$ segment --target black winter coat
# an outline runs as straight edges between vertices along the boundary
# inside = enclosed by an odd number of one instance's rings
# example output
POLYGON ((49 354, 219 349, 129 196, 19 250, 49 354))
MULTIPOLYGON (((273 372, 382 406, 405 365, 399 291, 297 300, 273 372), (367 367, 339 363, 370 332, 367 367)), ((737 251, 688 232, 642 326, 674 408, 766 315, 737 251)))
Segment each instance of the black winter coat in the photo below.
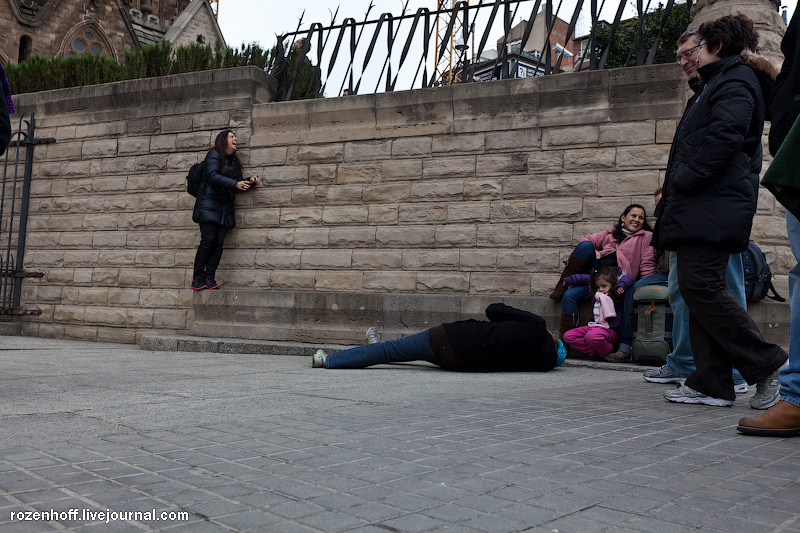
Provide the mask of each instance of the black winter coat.
POLYGON ((444 324, 457 361, 457 367, 452 370, 480 372, 507 371, 549 371, 556 365, 556 348, 551 335, 547 330, 545 320, 532 313, 514 308, 497 302, 486 308, 486 316, 491 322, 471 320, 444 324))
POLYGON ((234 192, 237 182, 244 179, 241 172, 236 169, 234 153, 226 156, 224 165, 220 170, 220 154, 213 149, 208 152, 203 164, 203 182, 196 198, 192 219, 196 223, 212 223, 231 228, 235 226, 234 207, 234 192))
POLYGON ((768 117, 771 121, 771 125, 769 137, 769 149, 772 154, 776 154, 800 112, 800 11, 796 9, 781 43, 781 49, 784 55, 784 62, 769 100, 770 103, 768 117))
POLYGON ((739 55, 724 58, 698 69, 705 85, 687 107, 675 134, 663 188, 663 196, 656 211, 657 222, 653 238, 659 248, 675 251, 678 244, 707 243, 737 253, 746 249, 757 204, 760 160, 755 157, 760 148, 765 108, 760 79, 750 66, 743 64, 739 55))

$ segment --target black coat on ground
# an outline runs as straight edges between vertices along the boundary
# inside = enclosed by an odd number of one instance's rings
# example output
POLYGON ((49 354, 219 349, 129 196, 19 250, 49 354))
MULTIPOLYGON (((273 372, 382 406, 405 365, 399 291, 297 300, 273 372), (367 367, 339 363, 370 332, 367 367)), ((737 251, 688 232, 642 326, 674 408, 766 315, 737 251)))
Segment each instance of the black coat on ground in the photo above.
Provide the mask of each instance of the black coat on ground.
POLYGON ((706 243, 728 249, 732 254, 746 250, 756 209, 760 164, 753 164, 761 143, 765 107, 761 84, 767 84, 769 77, 755 72, 753 67, 742 63, 739 55, 724 58, 698 69, 706 84, 688 107, 675 133, 663 189, 663 196, 656 213, 658 220, 653 240, 660 249, 675 250, 678 243, 706 243))
POLYGON ((455 355, 455 367, 441 365, 451 370, 479 372, 520 371, 548 371, 556 366, 556 347, 550 334, 547 330, 545 320, 532 313, 514 308, 501 303, 495 303, 486 308, 486 315, 490 322, 472 320, 443 324, 455 355))
POLYGON ((208 153, 203 164, 203 182, 198 193, 193 211, 192 220, 196 223, 212 223, 231 228, 235 226, 234 207, 234 192, 237 182, 243 180, 241 171, 236 168, 234 154, 228 154, 224 159, 224 165, 220 165, 221 157, 217 151, 212 149, 208 153))

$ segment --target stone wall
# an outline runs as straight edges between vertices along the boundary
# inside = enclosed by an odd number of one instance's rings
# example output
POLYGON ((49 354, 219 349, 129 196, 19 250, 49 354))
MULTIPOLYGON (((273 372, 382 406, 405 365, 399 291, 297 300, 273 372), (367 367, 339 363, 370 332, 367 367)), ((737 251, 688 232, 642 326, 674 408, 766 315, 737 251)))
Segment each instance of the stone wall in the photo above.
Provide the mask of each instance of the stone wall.
MULTIPOLYGON (((348 306, 376 295, 423 295, 426 309, 453 309, 452 297, 542 297, 550 292, 565 259, 582 235, 609 227, 625 206, 634 201, 652 208, 652 192, 662 181, 671 139, 687 98, 684 76, 674 64, 381 94, 266 104, 266 76, 254 69, 236 69, 21 96, 22 110, 36 109, 40 136, 54 136, 58 143, 37 149, 25 268, 45 271, 43 280, 25 280, 24 303, 43 309, 41 317, 26 319, 24 330, 28 334, 132 342, 149 333, 210 332, 195 321, 194 304, 214 302, 213 294, 194 294, 188 289, 198 232, 189 217, 193 199, 183 192, 185 174, 191 163, 202 157, 213 134, 226 127, 235 127, 246 171, 262 176, 265 186, 237 197, 237 228, 229 233, 217 278, 226 290, 270 291, 282 313, 247 311, 250 322, 264 327, 248 337, 287 339, 285 318, 304 294, 334 308, 342 305, 332 294, 350 295, 348 306)), ((781 209, 766 191, 761 196, 753 237, 766 251, 784 291, 791 261, 781 209)), ((315 324, 314 314, 304 310, 303 327, 315 324)), ((349 340, 346 332, 325 340, 349 340)))
POLYGON ((18 96, 19 113, 35 112, 38 137, 54 137, 58 142, 36 148, 32 182, 25 268, 45 272, 45 278, 24 283, 23 306, 42 309, 42 314, 23 324, 25 334, 134 343, 142 332, 188 331, 193 316, 190 283, 197 229, 191 221, 192 198, 185 192, 185 175, 190 165, 202 159, 218 131, 234 127, 245 146, 249 140, 253 105, 274 99, 275 82, 255 67, 211 71, 18 96))

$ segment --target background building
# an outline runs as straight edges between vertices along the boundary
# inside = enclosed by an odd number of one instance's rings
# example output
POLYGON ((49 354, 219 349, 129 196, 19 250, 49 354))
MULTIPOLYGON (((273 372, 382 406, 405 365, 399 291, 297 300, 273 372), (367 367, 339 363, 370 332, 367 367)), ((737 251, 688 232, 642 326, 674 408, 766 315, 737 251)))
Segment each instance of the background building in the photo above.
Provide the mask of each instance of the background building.
POLYGON ((9 6, 0 10, 0 62, 18 63, 36 54, 48 57, 87 54, 104 55, 123 61, 125 51, 163 39, 177 46, 198 42, 213 45, 218 41, 224 46, 225 42, 208 0, 7 0, 9 6))

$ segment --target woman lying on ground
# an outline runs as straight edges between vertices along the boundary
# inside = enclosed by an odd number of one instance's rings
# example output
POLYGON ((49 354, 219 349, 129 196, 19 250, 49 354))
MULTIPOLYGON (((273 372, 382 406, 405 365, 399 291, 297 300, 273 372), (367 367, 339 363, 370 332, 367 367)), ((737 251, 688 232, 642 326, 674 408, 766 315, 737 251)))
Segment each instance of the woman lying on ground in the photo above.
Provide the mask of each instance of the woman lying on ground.
POLYGON ((312 366, 316 368, 363 368, 380 364, 416 361, 426 361, 447 370, 473 372, 547 371, 562 364, 566 356, 564 345, 546 327, 544 319, 532 313, 514 308, 501 303, 490 304, 485 311, 490 322, 470 320, 447 323, 403 338, 381 342, 377 341, 375 328, 367 329, 367 344, 342 351, 336 354, 325 354, 321 349, 313 356, 312 366))

